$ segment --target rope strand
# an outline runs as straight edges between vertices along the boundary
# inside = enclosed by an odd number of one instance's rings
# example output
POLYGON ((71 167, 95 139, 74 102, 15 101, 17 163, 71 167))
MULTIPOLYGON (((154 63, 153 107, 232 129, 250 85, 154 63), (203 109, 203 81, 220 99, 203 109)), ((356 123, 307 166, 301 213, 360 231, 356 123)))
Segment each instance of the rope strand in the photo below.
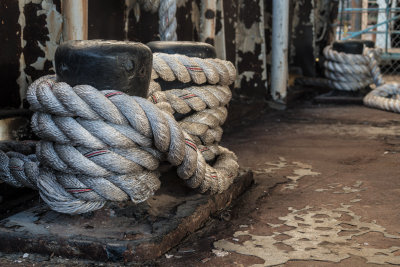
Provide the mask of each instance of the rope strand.
POLYGON ((0 178, 13 186, 27 186, 39 190, 40 195, 50 208, 59 212, 72 214, 89 212, 100 208, 108 201, 123 201, 130 200, 136 203, 146 201, 160 186, 158 167, 161 161, 167 161, 172 165, 177 167, 177 175, 184 180, 189 187, 196 188, 201 192, 217 193, 226 190, 237 176, 238 168, 237 159, 234 153, 218 145, 222 135, 221 125, 225 122, 227 115, 226 105, 232 99, 228 83, 234 79, 230 63, 213 59, 201 60, 204 66, 218 66, 208 73, 196 64, 196 75, 186 70, 185 76, 178 73, 184 63, 199 60, 182 56, 159 54, 155 55, 163 60, 153 62, 153 69, 159 76, 177 79, 188 78, 200 86, 193 86, 180 90, 161 91, 161 87, 155 82, 151 81, 148 100, 113 90, 100 91, 88 85, 79 85, 72 87, 65 83, 56 81, 55 76, 45 76, 33 82, 27 91, 27 98, 34 113, 31 124, 34 132, 41 139, 36 145, 36 153, 28 156, 17 152, 0 152, 0 178), (207 79, 195 79, 197 73, 213 76, 212 80, 220 84, 206 85, 207 79), (167 66, 166 71, 173 76, 168 76, 161 72, 157 62, 167 66), (184 116, 178 121, 174 118, 177 114, 184 116), (208 164, 215 160, 213 166, 208 164))

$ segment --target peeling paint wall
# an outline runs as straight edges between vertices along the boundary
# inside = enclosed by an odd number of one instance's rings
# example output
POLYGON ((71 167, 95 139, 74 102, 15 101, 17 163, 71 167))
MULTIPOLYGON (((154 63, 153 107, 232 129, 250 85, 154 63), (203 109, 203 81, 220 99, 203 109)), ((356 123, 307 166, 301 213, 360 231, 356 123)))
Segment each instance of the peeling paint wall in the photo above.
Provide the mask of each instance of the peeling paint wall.
POLYGON ((49 73, 54 73, 53 66, 54 55, 56 48, 61 41, 62 23, 60 0, 19 0, 19 17, 18 22, 21 28, 20 43, 22 51, 19 60, 19 67, 20 75, 17 80, 19 87, 19 93, 20 99, 24 99, 28 85, 33 81, 38 78, 49 73))
MULTIPOLYGON (((3 94, 7 96, 0 99, 0 108, 14 107, 22 107, 27 87, 31 82, 39 77, 53 72, 53 58, 56 47, 62 40, 62 21, 61 0, 0 0, 0 51, 8 51, 0 54, 0 76, 3 94)), ((234 97, 242 96, 259 99, 268 98, 268 73, 270 72, 271 50, 272 0, 216 0, 215 25, 215 37, 213 41, 219 57, 234 62, 238 71, 238 77, 234 87, 234 97)), ((101 1, 89 0, 88 39, 108 39, 137 41, 145 43, 159 39, 158 28, 158 13, 147 12, 141 9, 137 0, 107 0, 101 1)), ((325 0, 292 0, 290 38, 291 42, 289 62, 293 66, 299 67, 305 75, 315 74, 315 60, 320 50, 320 46, 316 46, 314 31, 321 32, 319 24, 320 13, 314 9, 326 8, 325 0)), ((200 41, 202 0, 177 0, 178 40, 200 41)))
POLYGON ((253 96, 266 94, 267 88, 266 56, 265 49, 264 24, 264 4, 263 0, 245 1, 247 0, 239 0, 238 7, 239 10, 238 19, 236 30, 236 63, 238 74, 238 78, 235 84, 236 88, 240 89, 235 91, 241 94, 253 96))
POLYGON ((315 57, 314 52, 315 48, 314 25, 314 14, 313 9, 315 0, 300 0, 296 1, 292 1, 292 18, 290 32, 289 65, 300 70, 304 76, 311 77, 315 77, 315 57))
POLYGON ((43 75, 53 72, 53 63, 55 49, 61 40, 62 21, 60 0, 5 0, 0 2, 0 16, 1 20, 0 31, 0 51, 2 52, 0 58, 1 68, 0 75, 2 91, 4 96, 0 99, 0 107, 5 108, 16 108, 21 107, 25 96, 28 85, 34 80, 43 75))

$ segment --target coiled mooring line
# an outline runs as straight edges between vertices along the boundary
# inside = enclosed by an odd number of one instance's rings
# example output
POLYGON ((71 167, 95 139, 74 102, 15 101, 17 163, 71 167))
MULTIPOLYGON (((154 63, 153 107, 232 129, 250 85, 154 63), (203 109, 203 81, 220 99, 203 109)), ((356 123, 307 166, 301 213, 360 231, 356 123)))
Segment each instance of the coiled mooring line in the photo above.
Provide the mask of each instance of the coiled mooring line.
POLYGON ((36 153, 27 156, 17 151, 0 152, 0 178, 6 182, 18 187, 25 186, 39 190, 40 195, 50 208, 59 212, 72 214, 83 213, 99 209, 108 201, 125 201, 130 199, 135 203, 144 202, 160 187, 158 168, 160 162, 165 161, 176 167, 178 176, 184 180, 189 187, 196 188, 201 192, 217 193, 226 190, 238 173, 237 159, 234 153, 218 145, 222 135, 222 126, 227 116, 226 105, 232 97, 228 86, 235 78, 235 70, 232 63, 223 60, 191 58, 179 55, 154 54, 153 76, 166 80, 190 81, 196 85, 180 90, 160 91, 160 86, 153 80, 148 98, 153 102, 140 97, 130 96, 115 90, 99 91, 90 85, 79 85, 72 87, 65 83, 56 81, 55 76, 45 76, 32 83, 29 88, 27 98, 34 113, 32 120, 32 129, 42 141, 37 142, 36 153), (183 118, 178 121, 172 115, 181 114, 183 118))
POLYGON ((379 67, 381 49, 376 49, 365 47, 362 55, 334 51, 331 46, 327 46, 324 50, 325 62, 324 61, 325 73, 325 78, 309 78, 296 80, 299 84, 306 85, 323 86, 342 91, 357 91, 370 85, 375 84, 376 88, 367 94, 364 98, 363 102, 367 106, 395 112, 400 112, 400 84, 394 83, 385 83, 379 67))

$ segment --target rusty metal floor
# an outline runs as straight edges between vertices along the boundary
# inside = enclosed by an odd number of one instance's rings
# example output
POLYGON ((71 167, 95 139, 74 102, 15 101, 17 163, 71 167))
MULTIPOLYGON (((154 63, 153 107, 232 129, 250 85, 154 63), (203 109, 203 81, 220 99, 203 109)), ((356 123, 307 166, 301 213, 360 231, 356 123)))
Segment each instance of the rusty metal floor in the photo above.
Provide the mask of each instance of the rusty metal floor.
MULTIPOLYGON (((214 216, 203 228, 155 261, 147 262, 147 266, 379 266, 391 264, 400 264, 400 141, 400 115, 359 106, 305 106, 283 111, 268 111, 249 123, 242 122, 240 127, 232 127, 224 136, 224 145, 236 152, 242 167, 252 169, 255 175, 255 184, 239 200, 234 207, 214 216)), ((49 266, 57 264, 73 266, 105 264, 91 261, 68 260, 49 256, 40 258, 32 254, 26 255, 22 252, 18 254, 2 254, 0 265, 20 263, 30 266, 34 263, 49 266)))

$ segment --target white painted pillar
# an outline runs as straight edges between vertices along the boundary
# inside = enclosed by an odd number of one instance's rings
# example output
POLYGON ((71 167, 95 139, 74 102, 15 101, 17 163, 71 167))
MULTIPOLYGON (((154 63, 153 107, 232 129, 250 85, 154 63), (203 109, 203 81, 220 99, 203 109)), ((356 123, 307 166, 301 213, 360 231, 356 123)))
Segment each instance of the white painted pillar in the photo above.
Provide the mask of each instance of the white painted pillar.
POLYGON ((201 4, 200 31, 200 40, 203 42, 208 41, 206 40, 214 41, 215 37, 215 31, 216 17, 217 5, 216 0, 202 0, 201 4))
POLYGON ((272 33, 272 52, 271 75, 271 93, 273 100, 280 103, 285 104, 286 100, 287 91, 288 71, 288 41, 289 19, 289 0, 273 0, 273 10, 272 33))
POLYGON ((88 0, 62 0, 62 12, 64 20, 63 23, 63 41, 72 40, 88 40, 88 0))
MULTIPOLYGON (((390 35, 389 33, 387 41, 386 39, 386 34, 384 33, 377 33, 376 41, 375 43, 376 47, 377 47, 385 49, 386 47, 386 40, 387 42, 387 48, 390 49, 391 47, 391 40, 390 35)), ((387 16, 385 11, 378 13, 377 24, 384 22, 385 20, 389 19, 387 16)), ((378 7, 381 9, 385 9, 387 6, 386 0, 377 0, 378 7)), ((387 26, 388 25, 384 24, 382 25, 377 27, 377 31, 382 32, 386 32, 387 30, 387 26)))
POLYGON ((225 31, 224 14, 223 1, 224 0, 217 0, 217 11, 221 12, 221 15, 220 22, 222 26, 219 32, 215 32, 215 44, 214 44, 216 51, 217 57, 221 59, 226 60, 226 50, 225 31))

